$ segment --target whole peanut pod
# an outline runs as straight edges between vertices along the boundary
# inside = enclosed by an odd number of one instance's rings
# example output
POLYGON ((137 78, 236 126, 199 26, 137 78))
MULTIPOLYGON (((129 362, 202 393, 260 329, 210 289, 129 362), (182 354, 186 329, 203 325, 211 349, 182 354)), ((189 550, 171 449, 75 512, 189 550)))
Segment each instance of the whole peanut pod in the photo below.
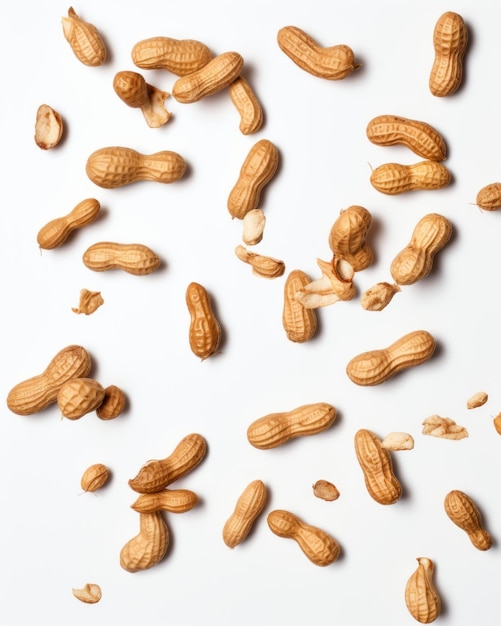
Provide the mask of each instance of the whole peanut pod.
POLYGON ((433 582, 433 577, 435 566, 431 559, 424 557, 417 558, 418 566, 407 582, 405 590, 405 601, 408 609, 412 616, 419 622, 424 624, 428 624, 434 621, 439 615, 441 611, 441 600, 433 582))
POLYGON ((92 223, 98 218, 100 211, 100 205, 99 201, 93 198, 88 198, 80 202, 65 216, 52 220, 40 229, 37 236, 37 241, 41 249, 53 249, 63 244, 74 230, 81 228, 92 223))
POLYGON ((463 76, 463 63, 468 41, 468 33, 466 25, 462 17, 458 14, 451 11, 447 11, 441 15, 435 26, 433 34, 433 44, 435 56, 430 75, 429 82, 430 91, 434 96, 443 97, 451 95, 456 92, 461 84, 463 76))
POLYGON ((240 544, 249 534, 254 523, 263 510, 265 506, 267 498, 267 489, 262 480, 255 480, 248 484, 237 500, 234 510, 224 525, 222 533, 224 543, 229 547, 233 548, 240 544))
POLYGON ((96 27, 80 18, 71 6, 68 11, 68 16, 62 18, 63 33, 65 37, 79 61, 88 66, 94 67, 102 65, 105 62, 107 55, 106 47, 96 27))
POLYGON ((282 324, 288 339, 293 342, 302 343, 307 341, 314 337, 317 329, 317 315, 315 309, 304 307, 296 298, 296 293, 300 292, 303 288, 311 282, 311 278, 306 273, 301 270, 296 269, 291 271, 287 276, 284 287, 284 299, 282 317, 282 324))
POLYGON ((377 191, 389 195, 395 195, 415 190, 437 190, 446 187, 450 182, 452 177, 449 171, 442 163, 428 160, 409 165, 405 165, 398 163, 387 163, 380 166, 373 170, 370 178, 370 182, 377 191))
POLYGON ((60 389, 68 380, 77 377, 85 377, 90 373, 91 365, 90 355, 85 348, 77 345, 69 345, 58 352, 51 360, 46 368, 42 373, 17 384, 9 392, 7 398, 7 406, 13 412, 20 415, 29 415, 39 412, 51 404, 55 403, 60 389))
POLYGON ((101 463, 97 463, 88 467, 84 472, 81 478, 80 482, 82 489, 86 492, 94 492, 101 488, 107 482, 110 475, 108 467, 101 463))
POLYGON ((134 46, 131 53, 132 59, 135 65, 143 69, 164 69, 178 76, 185 76, 203 68, 213 57, 209 48, 204 44, 196 40, 186 39, 181 40, 170 37, 153 37, 138 42, 134 46))
POLYGON ((152 513, 139 513, 140 525, 140 530, 138 534, 124 545, 120 553, 120 564, 122 568, 129 572, 133 573, 151 568, 163 559, 167 551, 170 539, 168 528, 163 517, 161 512, 156 512, 152 513))
POLYGON ((241 133, 245 135, 249 135, 258 131, 262 126, 264 119, 263 109, 254 91, 247 80, 242 76, 240 76, 229 85, 229 94, 232 102, 240 115, 240 123, 239 128, 241 133))
POLYGON ((476 203, 482 210, 493 211, 498 210, 501 206, 501 182, 494 182, 496 183, 491 183, 481 188, 478 192, 476 198, 476 203))
POLYGON ((356 455, 364 476, 365 484, 369 494, 374 500, 380 504, 387 505, 395 503, 400 497, 402 493, 402 488, 397 478, 394 473, 390 452, 382 446, 382 442, 372 431, 365 429, 361 429, 356 432, 354 441, 356 455))
POLYGON ((151 513, 159 511, 166 511, 170 513, 180 514, 189 511, 198 503, 199 499, 195 492, 185 489, 164 489, 158 492, 141 494, 130 507, 139 513, 151 513))
POLYGON ((161 261, 158 255, 148 247, 142 244, 128 244, 112 242, 99 242, 90 246, 83 254, 82 259, 85 266, 92 270, 97 272, 106 271, 114 269, 120 269, 130 274, 140 276, 150 274, 159 268, 161 261))
POLYGON ((190 316, 189 335, 189 342, 191 350, 195 355, 204 360, 217 352, 220 342, 222 333, 220 325, 213 311, 210 299, 205 287, 195 282, 191 282, 188 286, 186 293, 186 302, 190 316))
POLYGON ((466 532, 473 545, 478 549, 484 551, 489 549, 492 545, 492 537, 483 527, 480 511, 470 496, 459 490, 453 490, 447 494, 444 500, 444 506, 446 513, 453 523, 466 532))
POLYGON ((372 262, 374 253, 366 241, 367 234, 372 224, 372 217, 369 211, 363 207, 354 205, 342 210, 331 228, 329 236, 329 245, 334 254, 340 259, 344 259, 350 263, 355 271, 360 271, 367 268, 372 262))
POLYGON ((90 180, 102 188, 111 189, 130 184, 139 181, 152 181, 167 184, 172 183, 182 178, 186 170, 186 162, 178 153, 166 150, 147 155, 141 154, 132 148, 112 146, 100 149, 92 153, 89 157, 86 164, 86 172, 90 180))

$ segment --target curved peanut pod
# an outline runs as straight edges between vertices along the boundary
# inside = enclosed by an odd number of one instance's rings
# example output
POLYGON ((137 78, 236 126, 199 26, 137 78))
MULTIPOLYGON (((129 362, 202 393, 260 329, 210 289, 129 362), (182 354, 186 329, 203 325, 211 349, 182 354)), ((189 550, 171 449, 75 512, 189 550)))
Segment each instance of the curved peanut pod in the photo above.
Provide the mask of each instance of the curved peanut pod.
POLYGON ((146 275, 151 273, 159 268, 161 261, 158 255, 148 247, 142 244, 127 244, 111 242, 99 242, 90 246, 83 254, 82 259, 85 266, 94 271, 100 272, 115 269, 120 269, 128 273, 135 275, 146 275))
POLYGON ((405 165, 397 163, 387 163, 380 166, 373 170, 370 178, 370 182, 377 191, 389 195, 395 195, 409 191, 422 190, 437 190, 446 187, 450 182, 452 177, 450 171, 441 163, 427 160, 409 165, 405 165))
POLYGON ((356 432, 354 441, 356 456, 363 472, 366 487, 369 494, 376 502, 385 505, 392 504, 398 500, 403 492, 400 483, 394 474, 390 452, 382 446, 381 440, 372 432, 366 429, 361 429, 356 432))
POLYGON ((159 511, 165 511, 178 514, 186 512, 192 509, 199 501, 197 494, 192 491, 185 489, 164 489, 158 492, 141 494, 130 507, 139 513, 151 513, 159 511))
POLYGON ((366 386, 381 384, 402 370, 421 364, 430 359, 434 352, 436 344, 434 339, 429 332, 422 330, 410 332, 396 341, 387 348, 369 351, 359 354, 348 363, 346 371, 350 379, 356 384, 366 386))
POLYGON ((480 512, 471 497, 459 490, 453 490, 447 494, 444 500, 444 507, 447 514, 453 523, 466 532, 473 545, 478 549, 484 551, 489 549, 492 545, 492 537, 483 527, 480 512))
POLYGON ((336 409, 332 405, 320 402, 301 406, 288 412, 269 414, 258 419, 249 426, 247 432, 247 437, 250 444, 259 449, 268 449, 276 447, 300 436, 308 436, 320 433, 330 427, 336 419, 336 409))
POLYGON ((260 480, 254 480, 246 487, 238 499, 233 512, 224 525, 222 533, 224 543, 230 548, 234 548, 243 541, 248 535, 254 523, 264 508, 267 498, 267 490, 265 484, 260 480))
POLYGON ((106 46, 97 29, 94 25, 84 21, 80 18, 72 7, 68 11, 68 16, 62 18, 63 33, 65 38, 70 45, 75 55, 84 65, 94 67, 102 65, 105 61, 107 56, 106 46))
POLYGON ((433 582, 434 564, 431 559, 423 557, 418 557, 418 567, 408 580, 405 590, 405 601, 408 609, 412 616, 419 622, 424 624, 428 624, 434 621, 440 613, 441 609, 441 601, 433 582))
POLYGON ((284 287, 284 299, 282 317, 282 324, 288 339, 293 342, 302 343, 307 341, 314 337, 317 329, 317 315, 315 309, 307 308, 302 305, 296 298, 296 293, 300 292, 306 285, 310 284, 311 279, 306 273, 301 270, 292 270, 287 277, 284 287))
POLYGON ((204 360, 217 352, 220 342, 222 333, 220 325, 213 312, 209 296, 205 288, 196 282, 192 282, 188 286, 186 293, 186 302, 190 316, 189 337, 190 348, 195 355, 204 360))
POLYGON ((242 76, 240 76, 229 85, 229 94, 232 102, 240 115, 240 123, 239 128, 242 134, 247 135, 255 133, 261 128, 264 118, 262 107, 254 91, 247 80, 242 76))
POLYGON ((131 53, 132 59, 135 65, 143 69, 164 69, 178 76, 185 76, 203 68, 213 57, 209 48, 200 41, 189 39, 180 40, 169 37, 154 37, 137 42, 134 46, 131 53))
POLYGON ((74 230, 81 228, 94 222, 99 215, 101 207, 99 201, 93 198, 89 198, 80 202, 65 216, 52 220, 40 229, 37 235, 37 241, 41 249, 53 249, 63 244, 74 230))
POLYGON ((441 15, 435 26, 433 36, 433 44, 435 56, 429 79, 429 89, 434 96, 443 97, 454 94, 461 84, 463 76, 463 62, 468 40, 468 31, 463 19, 460 15, 451 11, 448 11, 441 15))
POLYGON ((166 554, 169 543, 169 533, 168 528, 160 512, 153 513, 140 513, 140 532, 133 538, 124 545, 120 553, 120 564, 122 568, 129 572, 133 573, 150 568, 160 562, 166 554))

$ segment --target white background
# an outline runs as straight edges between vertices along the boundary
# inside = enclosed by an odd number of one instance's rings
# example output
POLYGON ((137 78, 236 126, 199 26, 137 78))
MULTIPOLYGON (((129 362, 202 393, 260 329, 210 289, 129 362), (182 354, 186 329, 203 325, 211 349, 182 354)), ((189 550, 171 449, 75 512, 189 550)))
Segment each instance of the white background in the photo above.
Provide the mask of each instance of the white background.
MULTIPOLYGON (((75 423, 61 418, 57 405, 30 417, 15 416, 3 405, 0 422, 0 473, 3 485, 0 548, 4 578, 0 593, 0 622, 14 626, 37 623, 74 624, 147 623, 236 625, 318 624, 361 625, 369 622, 399 626, 415 623, 404 603, 404 587, 420 555, 434 559, 444 625, 498 624, 501 521, 501 439, 491 422, 501 409, 499 330, 500 214, 483 212, 473 204, 479 188, 499 179, 499 12, 490 1, 256 1, 111 2, 82 0, 74 9, 100 29, 109 49, 109 62, 95 69, 78 62, 62 34, 61 19, 69 7, 63 3, 6 0, 0 24, 2 56, 2 180, 0 202, 2 289, 2 397, 18 382, 42 371, 55 353, 72 342, 86 346, 94 362, 93 374, 103 385, 118 384, 128 394, 128 411, 109 423, 90 414, 75 423), (376 254, 372 267, 356 275, 357 297, 321 310, 318 337, 303 346, 288 341, 281 325, 283 278, 260 279, 233 254, 241 239, 241 223, 230 218, 225 202, 248 150, 260 137, 272 140, 280 151, 280 169, 261 199, 267 218, 264 240, 253 250, 285 260, 287 271, 299 268, 318 278, 317 258, 329 260, 328 234, 340 210, 356 203, 372 211, 370 240, 376 254), (168 99, 173 118, 162 129, 149 129, 139 111, 127 107, 111 88, 115 72, 135 69, 129 54, 136 41, 157 35, 198 39, 217 53, 236 49, 245 59, 244 72, 263 104, 267 120, 259 134, 244 137, 238 130, 239 117, 226 92, 186 106, 168 99), (120 548, 138 532, 138 515, 129 507, 136 496, 126 483, 147 459, 167 457, 183 436, 194 431, 205 435, 210 450, 202 465, 175 485, 197 491, 202 504, 186 514, 167 517, 172 545, 163 563, 133 575, 119 567, 120 548), (364 135, 368 120, 386 112, 434 124, 447 140, 453 182, 447 189, 388 197, 370 186, 370 168, 388 161, 411 163, 420 159, 405 149, 374 147, 364 135), (421 282, 403 289, 382 313, 364 311, 359 294, 380 280, 389 280, 390 261, 406 245, 417 221, 428 212, 440 212, 453 223, 454 237, 437 257, 432 273, 421 282), (93 150, 110 145, 125 145, 146 153, 167 149, 180 152, 189 164, 189 174, 176 184, 139 183, 115 190, 101 190, 87 179, 84 163, 93 150), (423 327, 434 335, 439 346, 432 360, 374 388, 357 387, 345 375, 346 362, 361 351, 387 346, 403 334, 423 327), (383 436, 392 431, 410 432, 416 448, 392 455, 405 495, 387 508, 369 498, 354 452, 353 436, 362 427, 383 436), (333 403, 339 414, 329 431, 267 451, 256 450, 246 441, 246 428, 257 417, 316 401, 333 403), (463 88, 451 98, 435 99, 428 90, 434 24, 446 9, 462 14, 470 32, 463 88), (289 23, 303 28, 323 45, 351 45, 362 69, 341 82, 323 81, 300 70, 277 48, 276 32, 289 23), (331 533, 342 546, 342 558, 325 569, 311 564, 294 541, 277 538, 267 527, 266 514, 280 507, 331 533), (139 278, 117 271, 93 273, 80 261, 84 249, 100 240, 145 243, 163 257, 162 270, 139 278), (185 289, 192 280, 206 285, 225 333, 221 354, 201 363, 189 350, 185 289), (269 502, 247 540, 232 551, 222 541, 221 530, 244 486, 258 477, 269 487, 269 502), (73 235, 60 249, 39 253, 36 233, 49 219, 66 214, 85 197, 97 197, 103 206, 102 219, 73 235), (477 502, 495 542, 491 550, 480 553, 444 513, 443 498, 451 488, 464 490, 477 502), (42 152, 33 141, 36 108, 46 102, 64 115, 65 139, 54 151, 42 152), (468 428, 470 438, 452 442, 421 435, 421 422, 432 413, 447 416, 468 428), (95 494, 81 494, 80 475, 94 462, 106 463, 113 474, 108 486, 95 494), (73 314, 81 288, 101 291, 105 304, 91 316, 73 314), (321 477, 336 483, 342 495, 331 503, 313 497, 311 485, 321 477), (104 597, 93 607, 77 601, 70 589, 98 582, 104 597), (465 401, 480 389, 490 394, 486 406, 468 411, 465 401)), ((143 72, 149 83, 170 91, 176 78, 166 71, 143 72)))

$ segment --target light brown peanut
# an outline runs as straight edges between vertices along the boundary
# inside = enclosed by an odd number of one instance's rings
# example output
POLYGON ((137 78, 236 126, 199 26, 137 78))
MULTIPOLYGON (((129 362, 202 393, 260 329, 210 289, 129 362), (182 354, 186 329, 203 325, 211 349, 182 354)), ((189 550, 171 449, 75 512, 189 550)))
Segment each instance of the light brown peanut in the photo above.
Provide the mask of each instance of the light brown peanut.
POLYGON ((166 511, 170 513, 180 514, 188 511, 195 507, 199 501, 198 495, 192 491, 185 489, 164 489, 158 492, 141 494, 130 507, 139 513, 151 513, 159 511, 166 511))
POLYGON ((106 465, 100 463, 96 463, 87 468, 82 475, 80 483, 82 488, 85 492, 94 492, 101 488, 108 481, 110 474, 109 470, 106 465))
POLYGON ((41 249, 53 249, 63 244, 72 232, 96 221, 100 213, 101 206, 98 200, 93 198, 88 198, 80 202, 65 216, 53 219, 40 229, 37 235, 37 241, 41 249))
POLYGON ((422 217, 414 228, 410 242, 393 260, 390 267, 390 272, 394 281, 399 285, 410 285, 428 276, 432 269, 435 255, 448 243, 452 234, 452 224, 443 216, 436 213, 431 213, 422 217))
POLYGON ((209 48, 200 41, 189 39, 177 39, 170 37, 152 37, 138 42, 134 46, 131 53, 133 63, 143 69, 164 69, 178 76, 183 76, 191 74, 205 66, 213 57, 209 48))
POLYGON ((277 171, 279 156, 277 147, 270 141, 264 138, 255 143, 251 148, 242 164, 238 178, 228 197, 227 208, 232 218, 243 219, 248 212, 258 207, 263 189, 271 180, 277 171))
POLYGON ((270 449, 284 444, 295 438, 317 434, 329 428, 336 419, 336 408, 327 403, 319 402, 300 406, 290 411, 273 413, 264 416, 251 423, 247 430, 247 437, 250 444, 259 449, 270 449))
POLYGON ((48 150, 53 148, 58 145, 62 137, 64 129, 64 125, 62 115, 47 104, 42 104, 37 109, 35 125, 35 133, 34 138, 37 145, 43 150, 48 150))
POLYGON ((158 269, 161 263, 159 256, 152 250, 148 247, 142 244, 128 244, 104 241, 93 244, 83 254, 82 259, 85 266, 92 270, 97 272, 106 271, 114 269, 120 269, 128 273, 139 276, 147 275, 158 269))
POLYGON ((198 466, 206 455, 207 449, 207 441, 199 434, 194 433, 186 436, 182 439, 171 454, 166 458, 158 460, 150 460, 141 467, 135 478, 129 480, 129 486, 135 491, 141 493, 150 493, 159 492, 175 481, 186 475, 198 466))
POLYGON ((103 401, 105 394, 103 386, 97 381, 91 378, 85 377, 79 377, 70 379, 62 385, 57 395, 57 402, 62 415, 67 418, 73 420, 79 419, 85 415, 97 409, 103 401))
POLYGON ((250 532, 253 525, 263 510, 267 500, 267 489, 262 480, 255 480, 248 484, 237 500, 235 507, 232 513, 225 523, 223 528, 222 535, 224 543, 232 549, 244 541, 250 532))
POLYGON ((185 103, 193 103, 221 91, 227 87, 237 79, 242 69, 244 60, 242 56, 236 52, 230 51, 221 54, 213 58, 200 69, 177 79, 172 88, 172 95, 178 102, 185 103))
POLYGON ((247 245, 257 245, 262 239, 266 221, 266 217, 262 209, 257 208, 250 211, 245 215, 242 221, 243 225, 242 240, 247 245))
POLYGON ((469 436, 467 429, 460 425, 450 418, 437 415, 431 415, 424 420, 422 424, 423 425, 422 434, 452 440, 460 440, 469 436))
POLYGON ((7 406, 13 412, 20 415, 30 415, 38 412, 56 402, 57 396, 60 389, 71 378, 88 376, 91 369, 91 361, 90 356, 86 349, 77 345, 69 345, 61 350, 53 357, 44 371, 40 374, 23 381, 14 386, 9 392, 7 398, 7 406))
POLYGON ((274 510, 269 513, 267 519, 268 525, 271 531, 279 537, 288 538, 295 540, 303 552, 313 564, 324 567, 336 561, 339 556, 341 551, 340 546, 336 540, 328 533, 321 529, 306 523, 293 513, 285 510, 274 510))
POLYGON ((492 538, 490 534, 483 526, 481 515, 479 509, 470 496, 459 490, 452 490, 445 496, 444 503, 445 512, 454 524, 466 532, 472 544, 479 550, 484 551, 489 549, 492 545, 492 538))
POLYGON ((260 276, 271 279, 282 276, 285 272, 285 263, 281 260, 271 257, 248 251, 244 246, 238 245, 235 249, 235 253, 238 258, 245 263, 249 264, 252 268, 253 273, 260 276))
POLYGON ((139 513, 140 527, 139 533, 125 544, 121 550, 120 555, 120 564, 122 568, 129 572, 133 573, 148 569, 159 563, 164 557, 167 551, 170 540, 169 531, 161 512, 156 512, 152 513, 139 513))
POLYGON ((263 109, 254 91, 247 80, 242 76, 240 76, 229 85, 229 94, 232 102, 240 115, 240 123, 239 128, 242 134, 249 135, 259 131, 264 121, 263 109))
POLYGON ((401 497, 402 491, 401 485, 393 470, 393 466, 390 452, 382 446, 381 439, 374 433, 367 429, 361 429, 356 432, 354 440, 356 456, 362 470, 366 487, 369 494, 377 503, 384 505, 389 505, 394 503, 401 497))
POLYGON ((389 195, 394 195, 415 190, 437 190, 446 187, 452 179, 451 174, 447 168, 441 163, 433 161, 426 160, 410 165, 405 165, 398 163, 387 163, 380 166, 373 170, 370 179, 370 181, 374 188, 380 192, 389 195))
POLYGON ((466 405, 466 409, 472 409, 477 408, 483 406, 487 402, 488 398, 488 394, 483 391, 479 391, 474 394, 467 400, 466 405))
POLYGON ((190 322, 188 335, 190 347, 194 355, 204 360, 216 353, 220 344, 222 333, 221 327, 214 313, 208 293, 203 285, 193 282, 188 285, 186 292, 186 302, 190 316, 190 322))
POLYGON ((312 487, 315 497, 322 499, 326 501, 333 501, 339 499, 340 493, 336 486, 332 483, 326 480, 320 479, 314 483, 312 487))
POLYGON ((383 448, 389 451, 393 451, 410 450, 414 448, 414 440, 412 436, 408 433, 402 432, 392 432, 387 435, 384 438, 381 442, 383 448))
POLYGON ((419 622, 424 624, 428 624, 434 621, 439 615, 441 611, 441 601, 433 581, 433 576, 435 567, 433 561, 425 556, 417 558, 418 564, 417 568, 408 580, 405 589, 405 599, 406 605, 411 615, 419 622))
POLYGON ((65 38, 68 42, 79 61, 88 66, 94 67, 102 65, 105 61, 107 56, 106 46, 96 27, 80 18, 71 6, 68 11, 68 16, 62 18, 63 33, 65 38))
POLYGON ((341 259, 348 261, 352 266, 355 272, 365 269, 372 263, 373 257, 373 251, 366 241, 367 234, 372 224, 372 217, 369 211, 363 207, 354 205, 341 211, 339 216, 336 220, 331 228, 329 236, 329 245, 335 256, 341 259))
POLYGON ((102 596, 102 592, 100 586, 94 583, 86 583, 83 588, 79 589, 73 588, 72 591, 73 595, 79 600, 85 603, 92 604, 96 603, 100 601, 102 596))
POLYGON ((152 181, 167 184, 175 182, 182 178, 186 170, 187 165, 182 156, 175 152, 166 150, 146 155, 128 147, 112 146, 97 150, 90 155, 86 164, 86 173, 91 181, 102 188, 110 189, 119 187, 140 181, 152 181))
POLYGON ((303 306, 296 298, 296 293, 300 292, 303 288, 311 282, 310 277, 301 270, 297 269, 291 271, 287 276, 284 287, 284 298, 282 316, 282 324, 288 339, 293 342, 302 343, 308 341, 314 337, 317 329, 317 315, 315 309, 310 309, 303 306))
POLYGON ((363 308, 370 311, 381 311, 390 303, 393 298, 393 296, 401 290, 397 284, 393 284, 383 281, 376 284, 369 288, 362 294, 360 302, 363 308))
POLYGON ((451 11, 447 11, 441 15, 436 23, 433 34, 433 45, 435 55, 429 79, 429 89, 434 96, 443 97, 454 94, 461 85, 463 77, 463 63, 468 41, 468 33, 466 25, 462 17, 458 14, 451 11))
POLYGON ((104 300, 101 295, 101 292, 91 291, 85 288, 80 290, 80 294, 78 307, 72 307, 72 311, 77 314, 82 314, 89 315, 95 312, 100 306, 104 304, 104 300))
POLYGON ((430 359, 435 350, 435 340, 429 332, 422 330, 417 330, 406 334, 386 348, 364 352, 355 357, 348 363, 346 371, 350 379, 355 383, 362 386, 368 386, 380 384, 407 368, 419 365, 430 359))
POLYGON ((498 210, 501 206, 501 182, 495 182, 482 187, 477 194, 476 201, 477 206, 484 210, 491 211, 498 210))
POLYGON ((442 161, 446 158, 447 150, 445 142, 441 134, 431 125, 422 121, 391 115, 381 115, 371 119, 366 128, 367 139, 378 146, 391 146, 399 144, 403 145, 424 159, 434 161, 442 161))
POLYGON ((342 44, 326 47, 321 46, 308 34, 300 28, 293 26, 285 26, 278 31, 277 40, 280 49, 297 65, 305 71, 317 77, 332 80, 339 80, 346 77, 360 66, 355 63, 353 51, 349 46, 342 44))
POLYGON ((171 118, 171 114, 165 107, 165 101, 170 95, 169 93, 159 89, 145 81, 144 77, 139 73, 131 71, 121 71, 116 74, 113 81, 113 86, 115 91, 122 101, 132 108, 139 108, 141 111, 145 120, 150 128, 158 128, 167 122, 171 118))
POLYGON ((126 396, 122 389, 121 389, 115 385, 110 385, 104 388, 104 398, 101 404, 97 407, 96 412, 97 417, 103 420, 107 420, 114 419, 122 413, 125 408, 127 400, 126 396))

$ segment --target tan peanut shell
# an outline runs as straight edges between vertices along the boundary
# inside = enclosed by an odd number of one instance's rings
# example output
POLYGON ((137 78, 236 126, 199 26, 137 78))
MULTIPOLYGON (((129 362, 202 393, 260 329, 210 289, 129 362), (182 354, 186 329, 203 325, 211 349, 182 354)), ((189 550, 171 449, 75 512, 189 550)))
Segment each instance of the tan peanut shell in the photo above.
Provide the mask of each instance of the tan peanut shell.
POLYGON ((244 61, 242 56, 237 52, 230 51, 221 54, 213 58, 205 65, 200 69, 177 79, 172 88, 172 95, 178 102, 185 103, 193 103, 221 91, 227 87, 238 78, 242 69, 244 61))
POLYGON ((126 396, 122 389, 121 389, 115 385, 110 385, 104 388, 104 398, 102 402, 96 410, 97 417, 103 420, 107 420, 114 419, 120 415, 123 411, 127 401, 126 396))
POLYGON ((208 47, 200 41, 189 39, 178 39, 160 36, 139 41, 134 46, 131 53, 133 63, 143 69, 161 69, 166 70, 178 76, 185 76, 203 68, 214 57, 208 47))
POLYGON ((418 564, 417 568, 408 580, 405 589, 405 599, 406 605, 411 615, 419 622, 423 624, 428 624, 434 621, 439 615, 441 611, 441 601, 433 581, 433 577, 435 566, 431 559, 424 557, 417 558, 418 564))
POLYGON ((198 466, 206 455, 207 449, 207 442, 201 435, 194 433, 186 436, 180 441, 172 453, 166 458, 158 460, 150 460, 141 467, 135 478, 129 480, 129 486, 135 491, 141 493, 150 493, 159 492, 175 481, 186 475, 198 466))
POLYGON ((62 117, 58 111, 46 104, 42 104, 37 109, 35 125, 35 133, 34 138, 37 145, 43 150, 50 150, 58 145, 62 137, 64 129, 64 125, 62 117))
POLYGON ((180 514, 188 511, 195 507, 199 501, 198 495, 192 491, 185 489, 165 489, 152 493, 145 493, 140 495, 130 507, 139 513, 151 513, 159 511, 166 511, 170 513, 180 514))
POLYGON ((277 171, 279 156, 277 147, 270 141, 265 138, 255 143, 249 151, 241 167, 237 181, 230 192, 227 203, 228 211, 233 218, 243 219, 248 212, 258 207, 263 189, 271 180, 277 171))
POLYGON ((429 79, 429 89, 434 96, 443 97, 454 94, 461 85, 463 77, 463 65, 468 39, 468 33, 466 25, 462 17, 455 12, 447 11, 441 15, 436 23, 433 34, 433 45, 435 55, 429 79))
POLYGON ((345 78, 359 66, 355 64, 353 51, 348 45, 340 44, 329 47, 322 47, 308 34, 300 28, 293 26, 285 26, 278 31, 277 40, 280 49, 297 65, 305 71, 317 77, 332 80, 339 80, 345 78))
POLYGON ((128 244, 104 241, 93 244, 85 251, 82 257, 83 262, 87 268, 97 272, 119 269, 131 274, 140 276, 150 274, 159 268, 161 261, 158 255, 148 247, 142 244, 128 244))
POLYGON ((100 149, 92 153, 89 157, 86 164, 86 173, 91 181, 102 188, 110 189, 119 187, 140 181, 152 181, 167 184, 175 182, 182 178, 186 170, 187 165, 182 156, 175 152, 166 150, 146 155, 127 147, 112 146, 100 149))
POLYGON ((239 497, 232 513, 225 523, 222 531, 223 541, 228 547, 233 548, 240 544, 248 535, 254 523, 263 510, 267 500, 267 489, 263 481, 258 479, 249 483, 239 497))
POLYGON ((79 589, 73 588, 72 591, 73 595, 79 600, 83 602, 88 604, 92 604, 96 603, 100 601, 102 597, 102 592, 100 586, 94 583, 88 583, 84 585, 84 587, 79 589))
POLYGON ((414 228, 411 239, 405 248, 396 255, 391 264, 390 269, 391 276, 397 285, 410 285, 424 278, 431 272, 435 255, 449 242, 452 232, 452 224, 443 216, 436 213, 431 213, 422 217, 414 228))
POLYGON ((410 165, 405 165, 397 163, 387 163, 380 166, 373 170, 370 178, 370 182, 377 191, 389 195, 395 195, 411 191, 420 190, 437 190, 446 187, 451 181, 451 173, 442 163, 426 160, 410 165))
POLYGON ((492 538, 489 532, 487 532, 483 526, 481 515, 477 506, 469 495, 459 490, 451 490, 445 497, 444 502, 444 506, 446 513, 453 523, 466 532, 473 545, 479 550, 484 551, 489 549, 492 545, 492 538))
POLYGON ((272 413, 259 418, 250 424, 247 430, 247 437, 250 444, 259 449, 270 449, 282 445, 295 438, 317 434, 329 428, 336 419, 336 408, 327 403, 319 402, 300 406, 290 411, 284 412, 272 413))
POLYGON ((20 415, 29 415, 39 412, 51 404, 55 403, 60 389, 68 380, 77 377, 85 377, 90 373, 91 365, 90 356, 86 349, 78 345, 69 345, 61 350, 53 357, 44 371, 40 374, 19 383, 10 390, 7 397, 7 406, 13 412, 20 415))
POLYGON ((426 122, 393 115, 381 115, 371 119, 367 126, 366 131, 367 138, 373 143, 380 146, 391 146, 400 144, 408 148, 417 155, 427 160, 442 161, 447 157, 447 147, 441 134, 432 126, 426 122))
POLYGON ((356 432, 354 440, 357 459, 363 472, 365 484, 368 492, 371 497, 380 504, 385 505, 393 504, 401 497, 402 491, 401 485, 394 473, 390 452, 382 446, 382 441, 376 434, 367 429, 361 429, 356 432))
POLYGON ((482 210, 493 211, 498 210, 501 206, 501 183, 495 182, 496 183, 491 183, 481 188, 478 192, 476 198, 476 203, 482 210))
POLYGON ((301 270, 297 269, 291 271, 287 276, 284 287, 284 298, 282 316, 282 324, 288 339, 293 342, 299 343, 303 343, 310 340, 315 336, 317 328, 317 315, 315 309, 307 308, 302 305, 296 298, 296 293, 300 292, 303 288, 311 282, 311 278, 301 270))
POLYGON ((79 303, 77 307, 72 307, 72 311, 77 314, 82 314, 89 315, 95 312, 100 306, 104 304, 104 300, 102 297, 101 292, 93 291, 84 288, 80 290, 79 303))
POLYGON ((70 379, 62 385, 57 396, 57 402, 62 415, 67 418, 72 420, 76 420, 97 409, 103 401, 105 394, 103 386, 97 381, 91 378, 84 377, 70 379))
POLYGON ((208 293, 203 285, 193 282, 188 285, 186 292, 186 304, 190 315, 189 334, 188 332, 190 349, 195 355, 204 360, 217 352, 221 339, 222 332, 221 327, 214 313, 208 293))
POLYGON ((249 135, 259 131, 264 121, 264 116, 262 106, 250 84, 243 76, 240 76, 229 85, 229 92, 230 98, 240 116, 240 123, 239 128, 242 134, 249 135))
POLYGON ((370 212, 363 207, 354 205, 341 211, 339 216, 336 220, 331 228, 329 235, 329 245, 334 255, 340 259, 344 259, 352 265, 354 271, 360 271, 367 268, 372 262, 374 253, 366 241, 367 234, 372 224, 372 217, 370 212))
POLYGON ((283 275, 285 271, 285 263, 281 260, 264 255, 248 251, 244 246, 238 245, 235 249, 236 256, 245 263, 249 264, 252 268, 253 273, 260 276, 271 279, 279 277, 283 275))
POLYGON ((164 124, 171 118, 171 114, 165 107, 165 101, 170 95, 168 92, 161 90, 146 82, 143 76, 137 72, 129 71, 121 71, 116 74, 113 81, 113 86, 115 91, 122 101, 132 108, 139 108, 141 111, 145 120, 150 128, 158 128, 164 124))
POLYGON ((37 241, 41 249, 53 249, 63 244, 72 232, 76 230, 92 223, 98 218, 101 207, 99 201, 93 198, 88 198, 78 203, 67 215, 54 219, 41 228, 37 235, 37 241))
POLYGON ((107 55, 106 47, 103 40, 95 26, 81 19, 71 6, 68 11, 68 16, 62 18, 63 33, 78 60, 87 66, 95 67, 101 65, 105 62, 107 55))
POLYGON ((271 531, 279 537, 288 538, 295 540, 300 548, 310 561, 314 564, 322 567, 327 566, 336 561, 339 556, 341 551, 340 546, 336 540, 327 532, 319 528, 306 523, 293 513, 285 510, 274 510, 269 513, 267 519, 268 525, 271 531))
POLYGON ((108 480, 110 473, 106 465, 99 462, 88 467, 83 474, 80 482, 82 489, 86 492, 93 492, 101 488, 108 480))
POLYGON ((161 512, 156 512, 152 513, 139 513, 140 527, 139 533, 125 544, 121 550, 120 555, 120 564, 122 568, 129 572, 133 573, 148 569, 159 563, 164 557, 168 549, 170 538, 169 531, 161 512))
POLYGON ((361 353, 352 359, 345 368, 350 379, 356 384, 363 386, 369 386, 381 384, 403 370, 423 363, 430 359, 435 350, 435 341, 431 334, 424 330, 417 330, 406 334, 386 348, 373 350, 361 353))

